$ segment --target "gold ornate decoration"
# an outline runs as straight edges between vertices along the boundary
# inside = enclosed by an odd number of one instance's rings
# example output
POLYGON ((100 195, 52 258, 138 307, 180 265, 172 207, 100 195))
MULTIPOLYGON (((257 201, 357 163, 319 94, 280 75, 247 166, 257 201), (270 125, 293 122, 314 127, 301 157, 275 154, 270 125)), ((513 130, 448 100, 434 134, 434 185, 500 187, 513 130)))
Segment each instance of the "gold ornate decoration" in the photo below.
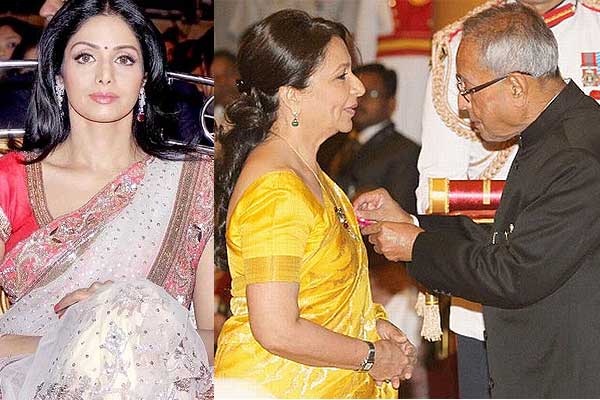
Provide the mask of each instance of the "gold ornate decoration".
POLYGON ((518 145, 513 145, 509 147, 500 151, 497 151, 494 159, 478 177, 478 179, 486 179, 490 180, 494 178, 503 167, 506 163, 511 154, 518 145))
POLYGON ((490 0, 482 5, 473 9, 460 19, 442 29, 434 34, 432 45, 432 97, 434 108, 446 126, 461 137, 474 141, 480 140, 477 136, 457 113, 450 108, 448 102, 448 90, 450 75, 448 66, 455 62, 454 56, 450 47, 450 43, 457 31, 461 29, 464 21, 468 18, 482 11, 502 2, 501 0, 490 0))

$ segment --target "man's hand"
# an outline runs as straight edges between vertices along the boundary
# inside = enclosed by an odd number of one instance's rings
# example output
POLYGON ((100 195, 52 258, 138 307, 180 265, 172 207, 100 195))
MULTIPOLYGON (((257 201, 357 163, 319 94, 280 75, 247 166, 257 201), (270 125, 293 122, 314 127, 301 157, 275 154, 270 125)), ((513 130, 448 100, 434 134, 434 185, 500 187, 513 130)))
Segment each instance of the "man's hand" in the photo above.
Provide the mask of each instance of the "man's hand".
POLYGON ((375 190, 360 194, 353 202, 354 209, 357 217, 373 221, 381 221, 400 222, 411 223, 412 219, 408 213, 401 208, 399 204, 395 201, 385 189, 380 188, 375 190))
POLYGON ((418 235, 424 230, 410 223, 378 222, 364 227, 360 230, 364 235, 368 235, 369 242, 373 244, 376 252, 385 256, 388 260, 396 262, 401 261, 407 262, 412 260, 412 251, 414 243, 418 235))

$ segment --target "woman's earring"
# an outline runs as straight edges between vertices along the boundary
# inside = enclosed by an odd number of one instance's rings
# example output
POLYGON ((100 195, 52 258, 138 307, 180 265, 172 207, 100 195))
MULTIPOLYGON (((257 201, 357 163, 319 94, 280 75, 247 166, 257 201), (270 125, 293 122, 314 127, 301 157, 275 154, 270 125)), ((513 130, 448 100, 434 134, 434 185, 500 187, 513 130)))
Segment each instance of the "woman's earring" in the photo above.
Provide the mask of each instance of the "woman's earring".
POLYGON ((144 122, 145 120, 145 113, 144 109, 146 104, 146 101, 145 90, 143 86, 140 90, 138 104, 138 108, 137 121, 140 122, 144 122))
POLYGON ((297 113, 299 112, 292 112, 292 114, 294 118, 291 123, 291 124, 293 127, 297 127, 299 126, 299 122, 297 118, 299 114, 297 113))
POLYGON ((61 116, 63 113, 63 104, 65 88, 63 83, 57 77, 55 83, 55 87, 54 87, 58 105, 59 105, 61 112, 61 116))

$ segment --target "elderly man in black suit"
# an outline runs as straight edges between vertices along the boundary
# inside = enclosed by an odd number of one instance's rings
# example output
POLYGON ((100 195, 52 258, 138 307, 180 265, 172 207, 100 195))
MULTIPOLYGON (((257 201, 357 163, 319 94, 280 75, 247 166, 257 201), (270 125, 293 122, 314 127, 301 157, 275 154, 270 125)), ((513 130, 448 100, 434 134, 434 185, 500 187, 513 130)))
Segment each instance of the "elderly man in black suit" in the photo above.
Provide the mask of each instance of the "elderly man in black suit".
POLYGON ((383 189, 361 195, 354 201, 358 216, 378 221, 363 230, 376 250, 392 260, 413 261, 408 267, 409 274, 434 291, 454 295, 484 304, 491 392, 492 397, 583 398, 600 396, 600 347, 598 341, 600 322, 595 313, 600 309, 600 208, 597 203, 600 196, 600 106, 580 90, 574 82, 564 82, 558 69, 558 48, 554 36, 541 18, 529 8, 515 3, 491 8, 470 18, 464 23, 464 35, 457 55, 457 76, 460 108, 468 109, 473 125, 484 140, 499 142, 518 137, 519 149, 511 168, 491 232, 464 217, 425 216, 413 217, 400 208, 383 189))

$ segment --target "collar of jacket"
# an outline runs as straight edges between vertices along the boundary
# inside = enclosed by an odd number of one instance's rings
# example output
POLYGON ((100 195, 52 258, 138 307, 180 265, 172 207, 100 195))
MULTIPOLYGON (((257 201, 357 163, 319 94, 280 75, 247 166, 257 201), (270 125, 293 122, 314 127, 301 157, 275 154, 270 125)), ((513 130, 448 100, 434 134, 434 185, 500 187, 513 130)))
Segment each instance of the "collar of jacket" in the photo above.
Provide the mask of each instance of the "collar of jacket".
POLYGON ((545 135, 550 127, 557 123, 563 116, 564 112, 570 108, 584 97, 586 96, 572 80, 571 80, 535 120, 521 133, 519 143, 522 148, 531 146, 540 141, 545 135))

